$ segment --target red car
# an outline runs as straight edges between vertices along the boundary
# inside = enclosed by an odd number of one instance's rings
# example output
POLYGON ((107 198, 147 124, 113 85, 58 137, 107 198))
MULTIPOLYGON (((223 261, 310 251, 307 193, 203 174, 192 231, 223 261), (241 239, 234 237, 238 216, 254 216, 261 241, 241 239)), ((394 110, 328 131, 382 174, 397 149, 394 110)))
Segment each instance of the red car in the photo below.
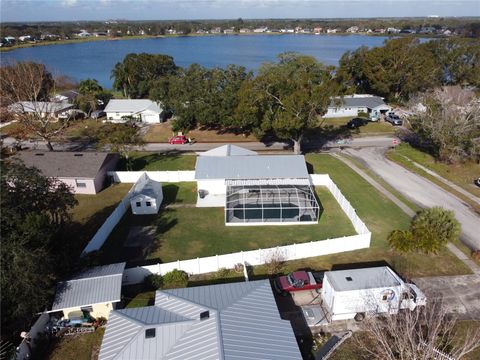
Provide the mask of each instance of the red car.
POLYGON ((291 273, 286 276, 282 276, 274 280, 274 287, 277 293, 281 294, 285 296, 290 292, 308 290, 318 290, 322 288, 324 272, 296 271, 291 273))
POLYGON ((189 143, 189 141, 187 137, 183 135, 177 135, 179 136, 175 136, 169 139, 169 143, 172 144, 184 144, 189 143))

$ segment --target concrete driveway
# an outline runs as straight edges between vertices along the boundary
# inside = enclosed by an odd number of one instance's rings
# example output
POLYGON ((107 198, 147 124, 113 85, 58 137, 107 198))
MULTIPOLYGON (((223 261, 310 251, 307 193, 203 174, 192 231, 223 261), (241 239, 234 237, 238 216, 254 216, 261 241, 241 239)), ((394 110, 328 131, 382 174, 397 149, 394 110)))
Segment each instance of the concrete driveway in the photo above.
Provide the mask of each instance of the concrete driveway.
POLYGON ((480 216, 473 211, 470 207, 455 196, 436 185, 423 177, 413 173, 407 170, 401 166, 385 158, 384 154, 387 149, 377 148, 351 148, 343 150, 345 153, 358 159, 408 199, 422 207, 428 207, 439 206, 448 209, 453 210, 457 219, 460 223, 462 228, 461 240, 472 249, 480 249, 480 237, 479 233, 480 225, 480 216))
POLYGON ((444 305, 447 307, 449 313, 455 313, 460 319, 469 320, 480 320, 480 276, 476 275, 465 275, 461 276, 426 277, 413 279, 416 284, 426 293, 427 297, 431 299, 440 296, 443 298, 444 305))

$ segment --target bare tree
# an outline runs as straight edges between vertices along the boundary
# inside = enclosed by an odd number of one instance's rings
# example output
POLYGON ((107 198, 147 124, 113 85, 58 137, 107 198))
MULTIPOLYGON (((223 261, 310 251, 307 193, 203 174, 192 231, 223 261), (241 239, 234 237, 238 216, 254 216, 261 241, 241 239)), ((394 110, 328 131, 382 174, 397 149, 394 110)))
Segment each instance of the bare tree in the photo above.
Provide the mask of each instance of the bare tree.
POLYGON ((414 115, 410 119, 412 128, 422 140, 430 146, 441 161, 455 162, 471 158, 478 158, 480 154, 480 101, 473 92, 456 87, 445 87, 418 96, 412 100, 411 107, 414 115))
POLYGON ((458 336, 456 325, 456 318, 448 314, 446 307, 441 299, 430 300, 426 307, 417 307, 414 311, 404 310, 395 315, 390 315, 368 318, 362 323, 361 328, 367 336, 355 337, 357 344, 369 359, 380 360, 427 360, 436 359, 441 352, 455 359, 460 359, 480 346, 480 328, 470 329, 463 337, 458 336))
POLYGON ((60 105, 49 101, 49 97, 54 89, 54 81, 51 73, 46 69, 44 65, 31 62, 19 62, 0 68, 0 100, 1 106, 8 109, 10 113, 14 116, 20 125, 25 129, 27 134, 39 137, 46 142, 48 148, 51 152, 53 149, 51 142, 52 138, 63 134, 65 129, 70 125, 71 116, 67 115, 64 119, 58 119, 53 115, 57 113, 60 105))
POLYGON ((270 250, 264 254, 264 265, 269 275, 275 275, 281 272, 285 264, 286 259, 285 255, 279 248, 275 248, 270 250))

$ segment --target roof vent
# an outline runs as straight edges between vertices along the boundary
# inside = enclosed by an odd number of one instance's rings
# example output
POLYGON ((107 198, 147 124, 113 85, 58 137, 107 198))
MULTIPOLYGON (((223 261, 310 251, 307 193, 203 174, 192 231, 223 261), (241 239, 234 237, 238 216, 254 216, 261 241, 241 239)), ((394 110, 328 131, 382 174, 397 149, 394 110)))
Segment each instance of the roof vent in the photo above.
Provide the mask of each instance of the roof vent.
POLYGON ((44 153, 36 153, 35 156, 44 156, 44 153))
POLYGON ((84 154, 77 153, 73 155, 77 157, 82 157, 83 155, 84 154))
POLYGON ((209 311, 205 311, 201 313, 200 314, 200 320, 204 320, 209 318, 209 311))
POLYGON ((150 328, 145 330, 145 337, 146 339, 151 338, 155 338, 156 333, 156 329, 154 328, 150 328))
POLYGON ((345 278, 347 281, 353 281, 352 277, 349 276, 345 278))

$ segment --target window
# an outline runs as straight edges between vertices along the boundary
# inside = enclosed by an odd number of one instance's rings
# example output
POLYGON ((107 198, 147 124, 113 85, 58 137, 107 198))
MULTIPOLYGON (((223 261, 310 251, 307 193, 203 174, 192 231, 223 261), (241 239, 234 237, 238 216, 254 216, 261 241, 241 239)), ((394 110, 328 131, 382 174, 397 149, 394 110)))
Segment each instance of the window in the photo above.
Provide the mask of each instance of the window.
POLYGON ((86 188, 87 186, 86 182, 82 181, 76 180, 75 179, 77 188, 86 188))
POLYGON ((146 204, 147 207, 151 207, 151 202, 149 201, 147 201, 146 204))
POLYGON ((350 277, 346 277, 346 280, 348 281, 352 281, 354 280, 350 277))
POLYGON ((141 207, 141 202, 136 202, 136 207, 141 207))
POLYGON ((84 312, 93 312, 93 307, 91 306, 87 306, 85 307, 81 307, 81 311, 84 312))
POLYGON ((146 339, 151 338, 155 338, 156 333, 156 329, 154 328, 150 328, 145 330, 145 337, 146 339))

